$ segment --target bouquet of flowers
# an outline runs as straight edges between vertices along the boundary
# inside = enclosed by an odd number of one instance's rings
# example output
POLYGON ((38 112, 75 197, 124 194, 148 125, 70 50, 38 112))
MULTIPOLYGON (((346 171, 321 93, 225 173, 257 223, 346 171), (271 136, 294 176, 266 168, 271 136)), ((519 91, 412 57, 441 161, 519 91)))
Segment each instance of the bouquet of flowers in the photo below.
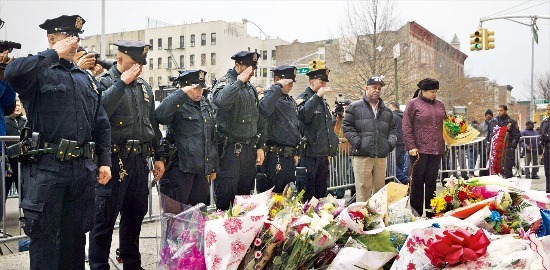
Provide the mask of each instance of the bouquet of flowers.
POLYGON ((456 144, 460 144, 469 142, 475 139, 479 135, 479 131, 478 131, 467 124, 466 119, 461 115, 447 115, 444 120, 443 129, 443 133, 445 140, 449 145, 456 144))
POLYGON ((507 126, 500 126, 496 125, 493 130, 493 135, 490 142, 489 165, 489 174, 493 175, 494 174, 499 174, 501 170, 501 164, 504 162, 503 157, 506 151, 506 135, 508 130, 507 126))
POLYGON ((339 217, 340 223, 341 224, 357 234, 363 234, 368 231, 378 228, 384 227, 384 223, 382 217, 379 213, 369 206, 368 202, 360 202, 349 205, 346 209, 345 208, 342 212, 339 217))
POLYGON ((436 195, 430 202, 430 206, 435 214, 441 214, 462 207, 471 205, 492 197, 497 195, 486 191, 484 187, 476 187, 465 184, 463 180, 452 178, 450 178, 445 186, 444 190, 439 194, 436 195))
POLYGON ((201 204, 191 207, 180 203, 160 194, 161 203, 162 207, 161 222, 162 240, 158 265, 159 269, 197 270, 206 269, 203 244, 205 222, 201 210, 205 205, 201 204), (170 212, 178 212, 184 210, 176 215, 170 212))
POLYGON ((502 192, 497 197, 494 203, 489 206, 491 213, 489 217, 485 218, 485 220, 492 228, 492 232, 495 232, 499 234, 505 234, 516 233, 522 230, 528 230, 530 226, 528 222, 523 220, 520 216, 520 212, 524 209, 530 206, 519 194, 515 193, 502 192))

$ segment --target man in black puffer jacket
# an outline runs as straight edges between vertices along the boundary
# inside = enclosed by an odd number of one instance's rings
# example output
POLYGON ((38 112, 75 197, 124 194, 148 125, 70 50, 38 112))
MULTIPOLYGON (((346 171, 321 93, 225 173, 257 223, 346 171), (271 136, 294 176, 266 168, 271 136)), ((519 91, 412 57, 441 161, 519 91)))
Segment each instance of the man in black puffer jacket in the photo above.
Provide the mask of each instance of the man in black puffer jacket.
POLYGON ((353 166, 357 196, 357 202, 368 201, 372 193, 376 192, 384 186, 384 182, 386 170, 386 158, 396 145, 397 137, 396 128, 392 111, 385 106, 380 96, 381 88, 385 85, 381 77, 372 77, 368 79, 366 88, 365 95, 361 100, 356 101, 349 105, 344 116, 343 129, 346 137, 350 143, 350 154, 353 155, 353 166))

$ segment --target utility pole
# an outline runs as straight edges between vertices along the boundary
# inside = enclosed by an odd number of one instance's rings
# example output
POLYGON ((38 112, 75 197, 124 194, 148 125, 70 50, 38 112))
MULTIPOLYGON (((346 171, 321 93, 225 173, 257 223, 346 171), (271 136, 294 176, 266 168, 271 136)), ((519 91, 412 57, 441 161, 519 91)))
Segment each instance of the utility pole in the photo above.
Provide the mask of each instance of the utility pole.
POLYGON ((479 28, 482 29, 482 23, 487 21, 494 20, 504 19, 530 27, 532 32, 532 43, 531 50, 532 48, 531 57, 531 76, 530 95, 530 99, 529 114, 527 118, 529 120, 533 120, 534 106, 534 44, 536 41, 538 45, 538 28, 536 24, 537 19, 550 19, 550 16, 543 16, 531 15, 529 16, 505 16, 493 17, 481 18, 479 28), (530 23, 525 23, 514 20, 515 19, 524 19, 526 18, 530 19, 530 23))

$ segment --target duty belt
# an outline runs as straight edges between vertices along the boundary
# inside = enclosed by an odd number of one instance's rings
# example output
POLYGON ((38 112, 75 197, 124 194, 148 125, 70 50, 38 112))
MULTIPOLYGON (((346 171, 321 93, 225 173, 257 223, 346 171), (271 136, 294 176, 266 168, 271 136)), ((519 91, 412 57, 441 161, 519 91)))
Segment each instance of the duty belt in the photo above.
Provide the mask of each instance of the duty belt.
POLYGON ((291 157, 297 155, 298 151, 296 147, 284 146, 281 147, 277 146, 267 146, 267 151, 270 152, 275 153, 278 155, 280 155, 286 157, 291 157))
POLYGON ((136 155, 151 156, 154 154, 151 143, 144 143, 140 144, 138 140, 128 140, 123 144, 113 144, 111 148, 112 153, 118 154, 120 158, 127 158, 132 157, 136 155))
POLYGON ((45 142, 44 147, 45 153, 53 153, 57 159, 63 161, 67 161, 72 159, 81 157, 94 160, 95 156, 95 142, 89 142, 82 144, 84 145, 79 145, 76 141, 61 139, 58 144, 45 142))

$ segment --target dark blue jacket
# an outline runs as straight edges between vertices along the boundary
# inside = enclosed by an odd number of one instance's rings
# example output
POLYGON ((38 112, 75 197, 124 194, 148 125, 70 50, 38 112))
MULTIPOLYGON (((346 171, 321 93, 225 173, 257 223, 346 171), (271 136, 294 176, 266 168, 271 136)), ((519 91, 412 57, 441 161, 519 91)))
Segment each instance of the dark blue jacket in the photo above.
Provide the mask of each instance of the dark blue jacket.
POLYGON ((174 140, 178 153, 179 169, 184 172, 198 174, 207 175, 217 170, 218 166, 217 140, 215 132, 215 125, 212 110, 207 100, 203 96, 199 103, 192 101, 182 89, 178 89, 163 100, 161 104, 156 108, 155 114, 157 121, 161 124, 168 125, 168 130, 167 134, 171 134, 170 138, 174 140))
POLYGON ((305 156, 316 157, 329 156, 333 156, 337 153, 339 145, 339 140, 333 128, 333 117, 328 104, 323 98, 315 94, 312 89, 308 87, 297 99, 298 107, 298 113, 300 122, 300 126, 307 141, 305 152, 305 156))
POLYGON ((19 95, 27 114, 28 124, 32 131, 41 133, 45 142, 57 143, 62 139, 73 140, 81 144, 92 141, 96 143, 96 151, 99 166, 111 166, 110 149, 111 134, 109 120, 99 98, 99 84, 93 77, 73 63, 60 58, 55 50, 49 49, 32 56, 17 58, 6 67, 5 74, 6 79, 19 95))
POLYGON ((283 94, 281 87, 275 83, 268 89, 264 91, 264 95, 260 102, 260 109, 267 122, 268 128, 268 143, 278 144, 274 146, 296 146, 300 143, 301 135, 299 129, 299 123, 296 103, 292 97, 286 94, 283 94))
MULTIPOLYGON (((14 90, 6 81, 2 80, 0 80, 0 111, 4 113, 4 110, 11 110, 12 106, 13 108, 15 104, 15 98, 16 94, 14 90)), ((3 117, 0 117, 0 136, 2 136, 6 135, 6 127, 5 122, 3 117)), ((8 113, 6 114, 10 114, 12 113, 8 113)))

